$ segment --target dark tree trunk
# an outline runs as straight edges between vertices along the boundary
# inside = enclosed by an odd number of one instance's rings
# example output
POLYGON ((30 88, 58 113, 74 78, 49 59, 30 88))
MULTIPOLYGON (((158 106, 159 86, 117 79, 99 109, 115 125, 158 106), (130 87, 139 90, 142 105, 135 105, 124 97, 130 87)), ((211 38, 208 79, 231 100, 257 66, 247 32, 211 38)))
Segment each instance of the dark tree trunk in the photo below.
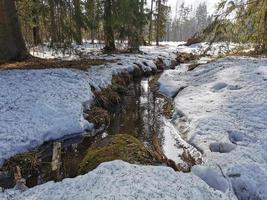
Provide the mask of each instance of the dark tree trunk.
POLYGON ((80 45, 82 44, 82 19, 81 14, 82 16, 80 5, 80 0, 74 0, 74 5, 75 13, 75 17, 74 15, 75 19, 76 33, 74 38, 76 43, 80 45))
POLYGON ((157 20, 156 35, 156 44, 158 47, 159 43, 159 37, 161 18, 161 8, 162 4, 161 6, 161 0, 158 0, 157 4, 158 3, 157 7, 158 6, 157 20))
POLYGON ((26 59, 29 55, 29 54, 26 48, 24 40, 22 36, 22 35, 19 22, 14 0, 0 0, 0 60, 21 60, 26 59))
POLYGON ((51 24, 50 25, 51 42, 51 46, 55 46, 53 45, 58 42, 57 31, 56 27, 55 14, 55 4, 54 0, 50 0, 48 2, 49 4, 49 8, 50 12, 49 10, 51 24))
POLYGON ((37 1, 35 0, 33 0, 34 5, 33 8, 32 12, 33 16, 33 27, 32 31, 33 35, 33 41, 35 46, 39 45, 40 44, 41 44, 40 30, 39 19, 39 13, 37 7, 37 1))
POLYGON ((148 43, 151 44, 152 37, 152 33, 153 19, 153 6, 154 0, 151 0, 151 4, 150 15, 149 30, 149 39, 148 43))
POLYGON ((104 27, 105 41, 105 45, 104 50, 109 52, 114 51, 115 51, 115 45, 114 36, 112 20, 112 0, 105 0, 104 5, 104 27))
POLYGON ((39 22, 39 18, 38 16, 34 16, 33 21, 33 30, 32 28, 33 34, 33 41, 35 46, 39 45, 40 44, 41 44, 40 29, 39 22))

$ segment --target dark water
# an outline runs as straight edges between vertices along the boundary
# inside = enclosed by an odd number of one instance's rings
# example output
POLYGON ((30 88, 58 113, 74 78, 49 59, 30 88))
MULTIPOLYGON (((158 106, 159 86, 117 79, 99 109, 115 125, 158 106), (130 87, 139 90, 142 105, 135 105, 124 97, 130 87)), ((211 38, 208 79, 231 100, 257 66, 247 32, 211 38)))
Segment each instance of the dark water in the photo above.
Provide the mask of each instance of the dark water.
MULTIPOLYGON (((82 136, 47 142, 33 152, 36 157, 33 161, 15 161, 11 159, 8 161, 10 166, 14 166, 18 165, 22 170, 22 175, 26 180, 26 184, 29 188, 52 180, 59 181, 65 178, 71 178, 79 175, 79 165, 85 156, 88 148, 95 142, 101 139, 107 135, 116 134, 129 134, 134 136, 144 142, 147 147, 151 147, 152 133, 156 132, 162 149, 167 146, 169 146, 170 139, 164 137, 162 125, 163 106, 167 103, 166 99, 159 95, 155 91, 155 77, 132 81, 134 82, 129 85, 127 94, 123 96, 121 104, 113 108, 113 113, 110 126, 105 132, 100 133, 95 136, 82 136), (53 157, 53 151, 58 150, 59 161, 61 161, 56 165, 57 169, 52 170, 53 157)), ((0 187, 7 188, 14 187, 14 177, 13 172, 3 169, 0 172, 0 187)), ((174 145, 171 145, 171 151, 176 151, 174 145)), ((171 143, 175 143, 174 142, 171 138, 171 143)))

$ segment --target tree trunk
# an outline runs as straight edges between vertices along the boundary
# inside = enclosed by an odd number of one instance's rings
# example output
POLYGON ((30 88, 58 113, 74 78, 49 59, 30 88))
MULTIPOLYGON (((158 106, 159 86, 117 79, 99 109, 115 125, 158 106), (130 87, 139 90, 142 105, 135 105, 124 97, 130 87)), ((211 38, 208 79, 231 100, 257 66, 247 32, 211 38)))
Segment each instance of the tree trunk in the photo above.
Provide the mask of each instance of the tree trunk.
POLYGON ((74 38, 76 43, 80 45, 82 44, 82 19, 81 14, 82 16, 80 5, 80 0, 74 0, 74 9, 75 15, 74 13, 76 30, 75 36, 74 38))
POLYGON ((0 60, 19 60, 26 59, 29 55, 28 51, 27 51, 23 37, 21 31, 17 13, 16 9, 15 2, 14 0, 0 0, 0 60))
POLYGON ((39 19, 39 12, 38 14, 39 10, 37 8, 38 4, 36 0, 33 0, 33 5, 34 5, 32 10, 33 20, 33 30, 32 28, 33 40, 35 46, 36 46, 40 44, 41 44, 40 30, 39 19))
POLYGON ((51 44, 49 45, 54 46, 54 44, 58 42, 57 31, 56 27, 55 14, 55 4, 54 0, 50 0, 48 1, 50 12, 49 10, 51 24, 50 25, 51 42, 51 44))
POLYGON ((151 44, 152 36, 152 32, 153 18, 153 6, 154 0, 151 0, 151 3, 150 16, 149 31, 149 39, 148 43, 151 44))
POLYGON ((158 0, 158 6, 157 4, 158 7, 157 20, 156 35, 156 44, 158 47, 159 43, 159 37, 161 18, 161 0, 158 0))
POLYGON ((115 51, 115 47, 114 34, 113 30, 112 15, 112 0, 105 0, 104 5, 104 27, 105 41, 105 45, 104 50, 109 52, 114 51, 115 51))

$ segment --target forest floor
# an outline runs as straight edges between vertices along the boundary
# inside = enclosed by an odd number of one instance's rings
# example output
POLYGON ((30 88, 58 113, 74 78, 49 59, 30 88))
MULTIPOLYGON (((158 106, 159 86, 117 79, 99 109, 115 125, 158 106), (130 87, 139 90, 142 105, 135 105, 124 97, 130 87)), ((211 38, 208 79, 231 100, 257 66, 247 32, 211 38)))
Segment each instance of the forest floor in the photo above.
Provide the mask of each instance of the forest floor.
POLYGON ((68 68, 86 70, 91 66, 96 65, 100 65, 106 63, 107 61, 99 59, 87 59, 67 60, 57 59, 53 58, 47 59, 35 57, 33 57, 23 61, 16 61, 8 62, 0 64, 0 70, 6 70, 19 69, 23 70, 36 69, 51 69, 64 68, 68 68))
MULTIPOLYGON (((174 199, 267 199, 267 101, 267 58, 237 57, 227 57, 214 61, 209 58, 201 58, 196 68, 190 68, 191 64, 184 64, 176 65, 174 69, 166 69, 158 80, 159 92, 172 98, 174 103, 174 113, 171 119, 165 119, 165 129, 173 138, 177 139, 177 144, 186 149, 190 148, 181 142, 185 140, 203 155, 203 164, 194 166, 191 173, 176 172, 166 167, 133 165, 120 161, 116 161, 104 163, 94 170, 82 176, 56 183, 50 182, 30 189, 25 192, 21 192, 13 189, 0 193, 0 199, 174 199), (186 131, 186 138, 181 139, 186 131)), ((115 61, 93 66, 84 71, 73 69, 5 70, 0 72, 0 138, 0 159, 1 163, 11 156, 35 147, 46 141, 59 138, 68 134, 78 134, 93 129, 93 125, 84 119, 83 107, 90 107, 95 98, 92 88, 98 92, 110 86, 113 76, 123 73, 133 73, 137 69, 143 72, 151 73, 158 68, 157 63, 160 59, 165 66, 172 66, 178 51, 200 55, 206 44, 193 45, 189 47, 180 46, 174 43, 158 47, 142 47, 143 54, 124 54, 102 55, 98 50, 88 46, 79 47, 82 57, 89 57, 96 60, 115 61)), ((224 46, 217 44, 210 49, 210 55, 217 55, 228 50, 224 46)), ((46 58, 53 53, 47 51, 46 58)))

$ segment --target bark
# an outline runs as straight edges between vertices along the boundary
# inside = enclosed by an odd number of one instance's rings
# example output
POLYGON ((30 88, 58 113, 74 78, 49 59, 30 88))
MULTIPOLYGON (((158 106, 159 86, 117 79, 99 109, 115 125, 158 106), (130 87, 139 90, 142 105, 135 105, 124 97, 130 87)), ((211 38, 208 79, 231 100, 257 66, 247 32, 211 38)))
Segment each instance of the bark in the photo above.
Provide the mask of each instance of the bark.
POLYGON ((76 43, 80 45, 82 44, 82 19, 81 14, 82 16, 80 5, 80 0, 74 0, 74 4, 75 16, 75 22, 76 30, 76 34, 74 38, 76 43))
POLYGON ((33 17, 33 30, 32 28, 33 40, 35 46, 36 46, 40 44, 41 44, 40 29, 39 21, 39 17, 38 15, 39 15, 37 7, 36 9, 37 3, 37 1, 35 0, 33 0, 34 6, 32 11, 33 17))
POLYGON ((0 60, 21 60, 25 59, 29 56, 21 31, 17 13, 16 9, 15 2, 14 0, 0 0, 0 60))
POLYGON ((161 21, 160 23, 161 19, 161 0, 158 0, 158 6, 157 4, 158 7, 157 20, 156 35, 156 44, 158 47, 159 43, 159 36, 160 32, 159 34, 160 30, 160 25, 161 21))
POLYGON ((153 6, 154 0, 151 0, 151 3, 150 16, 149 31, 149 39, 148 43, 151 44, 152 35, 152 31, 153 19, 153 6))
POLYGON ((49 11, 51 24, 50 25, 51 42, 51 46, 53 46, 55 45, 53 44, 58 42, 57 31, 56 27, 55 14, 55 4, 54 0, 49 0, 48 3, 49 3, 49 7, 50 11, 49 11))
POLYGON ((36 46, 40 44, 41 44, 40 29, 39 23, 39 19, 38 16, 35 16, 33 19, 34 26, 33 27, 33 31, 32 29, 33 33, 33 37, 34 45, 36 46))
POLYGON ((114 35, 112 19, 112 0, 105 0, 104 5, 104 27, 105 41, 105 45, 104 50, 109 52, 114 51, 115 51, 115 46, 114 35))

